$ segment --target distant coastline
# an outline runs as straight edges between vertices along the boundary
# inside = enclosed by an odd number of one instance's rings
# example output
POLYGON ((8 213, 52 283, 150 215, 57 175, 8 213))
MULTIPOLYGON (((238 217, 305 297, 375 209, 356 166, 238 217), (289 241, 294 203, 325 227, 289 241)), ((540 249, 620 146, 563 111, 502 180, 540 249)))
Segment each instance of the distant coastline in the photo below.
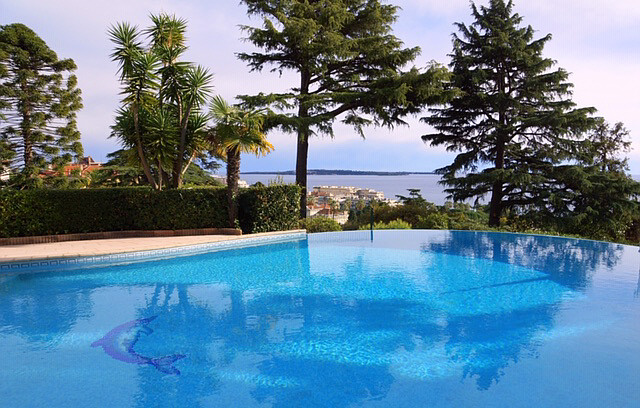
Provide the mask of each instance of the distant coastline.
MULTIPOLYGON (((436 174, 433 172, 396 172, 374 171, 339 170, 315 169, 311 169, 307 171, 307 175, 323 175, 321 176, 331 175, 365 176, 369 175, 374 176, 396 176, 419 175, 425 175, 436 174)), ((271 175, 295 175, 295 170, 289 170, 287 171, 270 171, 248 172, 242 172, 242 174, 253 175, 258 175, 262 174, 271 175)))

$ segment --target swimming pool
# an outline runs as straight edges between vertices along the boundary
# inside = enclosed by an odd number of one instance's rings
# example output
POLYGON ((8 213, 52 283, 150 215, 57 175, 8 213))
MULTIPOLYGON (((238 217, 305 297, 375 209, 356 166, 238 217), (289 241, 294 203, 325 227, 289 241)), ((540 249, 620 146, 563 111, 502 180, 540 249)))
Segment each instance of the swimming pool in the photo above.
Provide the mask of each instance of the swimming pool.
POLYGON ((88 265, 78 269, 0 275, 0 407, 350 407, 640 407, 640 257, 636 247, 542 236, 477 232, 413 231, 376 231, 372 242, 368 232, 315 234, 273 244, 119 265, 88 265))

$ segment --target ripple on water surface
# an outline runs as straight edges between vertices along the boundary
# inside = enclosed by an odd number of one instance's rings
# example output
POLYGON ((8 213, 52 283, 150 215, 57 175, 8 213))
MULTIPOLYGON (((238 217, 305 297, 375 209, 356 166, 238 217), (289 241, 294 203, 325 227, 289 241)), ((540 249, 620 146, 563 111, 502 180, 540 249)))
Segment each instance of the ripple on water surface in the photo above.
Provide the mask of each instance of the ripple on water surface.
POLYGON ((217 407, 237 406, 312 407, 382 406, 411 407, 481 406, 485 407, 636 406, 640 364, 640 281, 638 248, 597 242, 512 234, 436 231, 379 231, 371 242, 369 232, 315 235, 306 240, 157 261, 46 274, 24 274, 0 280, 0 348, 5 369, 0 370, 0 393, 3 406, 154 406, 217 407))

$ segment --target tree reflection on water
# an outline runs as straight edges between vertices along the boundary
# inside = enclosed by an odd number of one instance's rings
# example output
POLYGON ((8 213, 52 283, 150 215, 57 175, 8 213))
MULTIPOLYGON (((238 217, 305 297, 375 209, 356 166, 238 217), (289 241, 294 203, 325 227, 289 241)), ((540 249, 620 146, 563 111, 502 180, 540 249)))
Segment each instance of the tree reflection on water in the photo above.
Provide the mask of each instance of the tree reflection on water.
POLYGON ((421 251, 403 251, 400 264, 414 268, 409 274, 388 265, 386 248, 346 247, 340 258, 326 259, 333 252, 313 252, 305 243, 285 244, 267 251, 251 250, 261 258, 248 261, 247 251, 205 256, 199 264, 179 259, 155 264, 152 279, 141 272, 145 265, 74 275, 24 276, 10 295, 0 294, 0 324, 35 341, 72 332, 77 319, 91 319, 92 292, 115 279, 124 292, 134 287, 146 293, 136 304, 136 318, 159 316, 151 323, 153 334, 140 336, 135 352, 153 356, 184 354, 186 358, 176 363, 182 375, 169 377, 146 365, 137 370, 138 391, 135 398, 139 406, 232 406, 240 404, 268 404, 274 407, 299 406, 302 400, 318 406, 345 407, 386 398, 395 382, 405 382, 459 386, 460 380, 470 380, 477 390, 488 390, 505 375, 505 368, 516 364, 524 358, 535 358, 546 334, 553 332, 562 303, 573 294, 587 291, 597 267, 613 268, 621 257, 623 247, 604 243, 558 239, 507 234, 447 232, 425 239, 421 251), (482 269, 497 262, 502 265, 497 273, 482 269), (464 257, 456 270, 449 255, 464 257), (474 276, 455 276, 474 267, 474 276))

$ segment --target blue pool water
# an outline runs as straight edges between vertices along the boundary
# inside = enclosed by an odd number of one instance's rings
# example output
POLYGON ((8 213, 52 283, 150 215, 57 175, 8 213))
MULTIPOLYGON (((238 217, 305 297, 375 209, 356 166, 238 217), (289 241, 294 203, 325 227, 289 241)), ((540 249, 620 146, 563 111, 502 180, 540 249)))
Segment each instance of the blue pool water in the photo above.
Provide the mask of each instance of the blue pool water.
POLYGON ((0 276, 0 407, 546 407, 640 407, 640 261, 639 248, 599 242, 510 234, 439 231, 377 231, 372 242, 367 232, 315 234, 305 240, 177 258, 87 269, 0 276))

